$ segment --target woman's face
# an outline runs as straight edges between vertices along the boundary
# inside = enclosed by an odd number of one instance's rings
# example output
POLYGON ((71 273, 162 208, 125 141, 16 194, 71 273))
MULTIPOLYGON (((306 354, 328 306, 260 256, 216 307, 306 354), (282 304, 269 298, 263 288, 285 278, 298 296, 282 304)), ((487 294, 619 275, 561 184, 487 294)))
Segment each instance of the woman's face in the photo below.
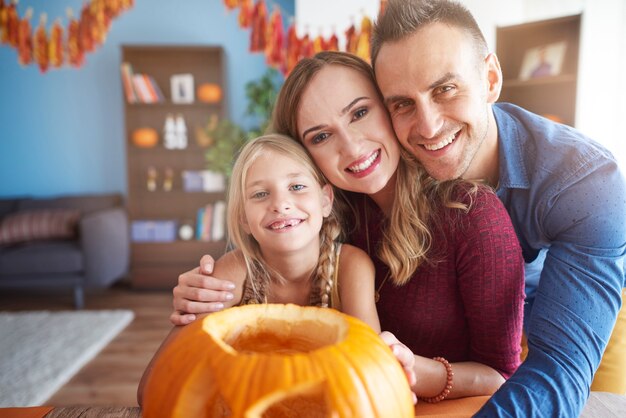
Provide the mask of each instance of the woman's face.
POLYGON ((313 77, 304 91, 297 114, 298 136, 318 166, 331 183, 340 189, 373 195, 384 190, 393 178, 400 158, 400 146, 396 138, 387 112, 380 100, 376 90, 369 79, 354 69, 338 65, 327 65, 313 77))

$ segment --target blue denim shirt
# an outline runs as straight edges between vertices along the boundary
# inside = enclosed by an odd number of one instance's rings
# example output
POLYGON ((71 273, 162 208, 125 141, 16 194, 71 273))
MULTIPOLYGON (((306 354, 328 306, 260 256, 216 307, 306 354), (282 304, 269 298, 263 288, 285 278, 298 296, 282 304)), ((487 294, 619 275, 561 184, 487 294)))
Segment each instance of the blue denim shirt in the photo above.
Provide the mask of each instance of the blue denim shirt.
POLYGON ((499 159, 499 183, 497 194, 508 210, 520 242, 528 269, 526 286, 527 296, 524 323, 529 349, 528 357, 518 370, 475 416, 564 417, 578 417, 588 397, 591 382, 609 338, 621 305, 621 291, 625 284, 624 267, 626 248, 626 181, 611 153, 579 132, 565 125, 557 124, 510 104, 494 104, 493 109, 498 129, 499 159))

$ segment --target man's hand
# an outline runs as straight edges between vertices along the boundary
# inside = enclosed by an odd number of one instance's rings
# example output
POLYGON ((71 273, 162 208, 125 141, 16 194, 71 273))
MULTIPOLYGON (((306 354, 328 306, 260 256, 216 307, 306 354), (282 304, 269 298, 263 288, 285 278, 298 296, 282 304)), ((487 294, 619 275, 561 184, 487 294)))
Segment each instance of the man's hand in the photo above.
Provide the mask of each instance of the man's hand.
POLYGON ((235 288, 234 283, 210 276, 213 271, 214 261, 210 255, 204 255, 200 261, 200 266, 193 269, 180 275, 178 279, 178 284, 173 290, 173 304, 174 310, 170 317, 170 321, 175 325, 185 325, 193 322, 196 318, 195 314, 216 312, 224 308, 223 302, 230 300, 234 297, 233 292, 229 292, 235 288))

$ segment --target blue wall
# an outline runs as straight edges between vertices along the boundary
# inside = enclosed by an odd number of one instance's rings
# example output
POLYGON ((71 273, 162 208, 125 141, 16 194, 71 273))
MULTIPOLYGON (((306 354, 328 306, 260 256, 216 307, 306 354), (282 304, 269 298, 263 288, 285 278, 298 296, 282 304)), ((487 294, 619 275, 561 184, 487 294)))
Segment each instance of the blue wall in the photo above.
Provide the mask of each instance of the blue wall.
MULTIPOLYGON (((123 99, 119 68, 122 44, 186 44, 221 45, 225 51, 228 84, 227 89, 230 118, 247 127, 254 121, 245 118, 246 101, 244 87, 247 82, 259 78, 267 68, 262 54, 248 54, 249 30, 239 29, 237 22, 237 11, 228 13, 221 0, 135 0, 135 6, 112 22, 106 43, 94 52, 86 55, 86 63, 79 69, 64 68, 41 74, 35 64, 25 68, 19 66, 15 49, 0 44, 0 197, 21 195, 48 196, 67 194, 118 192, 126 193, 126 174, 123 99)), ((84 0, 45 1, 35 0, 20 0, 18 10, 21 16, 29 5, 34 7, 33 27, 37 24, 40 12, 48 12, 48 23, 60 16, 65 27, 65 8, 71 6, 77 15, 84 0)), ((285 15, 294 16, 294 0, 277 0, 285 15)))

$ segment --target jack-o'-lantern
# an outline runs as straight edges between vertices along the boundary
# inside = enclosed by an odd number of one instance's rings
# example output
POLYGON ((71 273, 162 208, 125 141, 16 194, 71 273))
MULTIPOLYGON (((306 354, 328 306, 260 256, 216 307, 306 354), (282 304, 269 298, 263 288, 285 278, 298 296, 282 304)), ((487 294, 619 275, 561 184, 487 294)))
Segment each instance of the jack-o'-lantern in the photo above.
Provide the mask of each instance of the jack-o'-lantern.
POLYGON ((135 146, 142 148, 150 148, 155 146, 158 142, 158 134, 156 130, 152 128, 139 128, 134 130, 132 134, 132 141, 135 146))
POLYGON ((204 83, 197 87, 197 96, 199 101, 206 103, 214 104, 220 102, 222 98, 222 91, 221 87, 217 84, 213 83, 204 83))
POLYGON ((331 309, 275 304, 260 304, 237 307, 213 314, 184 328, 166 348, 156 362, 146 384, 142 412, 144 417, 168 417, 299 418, 327 417, 348 418, 401 418, 414 416, 411 392, 403 370, 389 348, 368 325, 357 319, 331 309))

